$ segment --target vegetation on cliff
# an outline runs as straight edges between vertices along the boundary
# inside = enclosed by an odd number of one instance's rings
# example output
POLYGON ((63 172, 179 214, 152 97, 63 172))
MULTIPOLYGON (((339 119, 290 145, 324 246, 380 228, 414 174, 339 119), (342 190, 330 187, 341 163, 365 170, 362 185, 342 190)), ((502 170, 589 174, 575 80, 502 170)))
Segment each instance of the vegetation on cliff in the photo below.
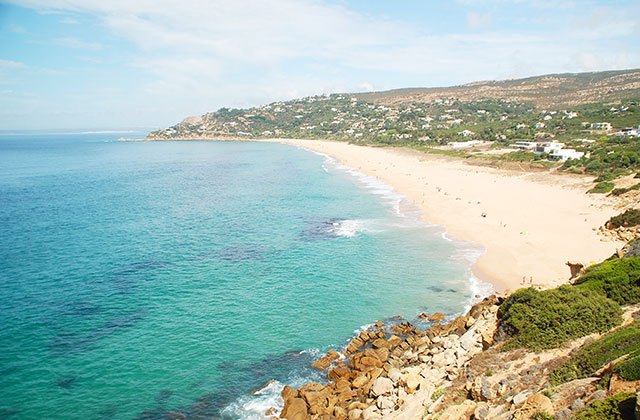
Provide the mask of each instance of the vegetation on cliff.
POLYGON ((636 394, 627 392, 613 395, 601 401, 595 401, 592 405, 581 410, 575 417, 576 419, 585 420, 618 420, 633 419, 636 400, 636 394))
POLYGON ((605 226, 610 229, 615 229, 621 227, 634 227, 640 225, 640 209, 628 209, 621 214, 611 217, 605 226))
POLYGON ((577 379, 584 378, 594 375, 599 370, 614 360, 629 354, 628 363, 616 366, 618 372, 623 379, 631 381, 640 379, 640 374, 637 370, 637 359, 640 355, 640 321, 614 331, 585 346, 572 356, 562 365, 553 371, 550 376, 551 385, 557 385, 577 379))
POLYGON ((581 337, 596 332, 604 332, 621 323, 621 310, 617 304, 601 294, 591 290, 583 290, 570 286, 565 285, 554 289, 540 291, 533 288, 520 289, 507 298, 502 304, 499 311, 501 331, 507 334, 509 338, 505 344, 505 349, 524 347, 534 350, 539 350, 553 348, 569 340, 581 337))
POLYGON ((632 257, 628 258, 613 258, 596 265, 589 267, 584 275, 577 279, 575 285, 578 289, 595 291, 622 305, 640 303, 640 257, 632 257))

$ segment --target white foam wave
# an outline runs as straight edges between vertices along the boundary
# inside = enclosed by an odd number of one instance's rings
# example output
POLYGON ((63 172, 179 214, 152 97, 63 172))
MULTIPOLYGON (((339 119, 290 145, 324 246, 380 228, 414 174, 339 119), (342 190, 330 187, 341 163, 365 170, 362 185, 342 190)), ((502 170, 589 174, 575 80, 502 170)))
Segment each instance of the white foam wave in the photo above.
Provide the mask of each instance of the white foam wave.
POLYGON ((443 231, 441 235, 443 239, 449 242, 453 242, 453 240, 452 239, 448 237, 446 230, 444 233, 443 231))
POLYGON ((223 417, 237 418, 251 420, 261 420, 271 418, 266 413, 271 413, 276 416, 284 407, 284 403, 281 397, 281 393, 284 386, 279 382, 274 380, 269 382, 262 388, 254 392, 249 396, 243 396, 223 409, 222 412, 223 417))
POLYGON ((363 221, 359 220, 344 220, 333 223, 333 231, 336 236, 344 237, 348 238, 355 237, 359 233, 366 231, 363 221))
POLYGON ((472 275, 471 274, 469 281, 469 288, 471 296, 465 308, 464 313, 466 313, 470 310, 473 305, 481 301, 495 292, 495 290, 492 284, 484 282, 472 275))

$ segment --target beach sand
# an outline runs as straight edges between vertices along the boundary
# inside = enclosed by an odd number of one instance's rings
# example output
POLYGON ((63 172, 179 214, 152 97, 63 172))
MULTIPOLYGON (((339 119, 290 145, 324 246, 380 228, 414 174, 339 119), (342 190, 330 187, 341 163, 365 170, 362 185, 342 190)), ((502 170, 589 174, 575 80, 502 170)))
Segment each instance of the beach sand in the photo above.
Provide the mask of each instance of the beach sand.
POLYGON ((553 287, 568 281, 570 274, 566 261, 582 263, 586 266, 609 257, 625 243, 605 240, 595 230, 618 212, 607 197, 584 194, 592 186, 591 179, 582 176, 514 171, 470 165, 461 160, 402 149, 359 146, 333 141, 283 139, 277 141, 301 147, 331 156, 342 164, 374 177, 391 186, 421 208, 425 221, 445 226, 449 238, 471 241, 484 247, 486 251, 472 268, 473 275, 482 281, 491 283, 498 292, 520 288, 531 284, 543 287, 553 287))

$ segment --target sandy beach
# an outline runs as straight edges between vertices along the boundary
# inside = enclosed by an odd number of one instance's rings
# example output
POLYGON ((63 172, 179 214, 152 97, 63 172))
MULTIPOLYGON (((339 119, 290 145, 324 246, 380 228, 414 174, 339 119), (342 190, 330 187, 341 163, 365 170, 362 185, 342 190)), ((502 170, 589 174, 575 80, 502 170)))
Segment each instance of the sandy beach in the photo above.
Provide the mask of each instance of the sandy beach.
POLYGON ((514 290, 531 284, 543 287, 551 287, 567 282, 570 276, 566 261, 588 265, 608 257, 625 244, 606 240, 597 234, 596 229, 618 212, 613 206, 613 202, 604 197, 585 194, 586 190, 592 186, 590 177, 513 171, 470 165, 461 160, 401 149, 366 147, 331 141, 286 139, 277 141, 301 147, 331 156, 342 164, 379 179, 392 187, 422 209, 424 221, 445 226, 449 238, 472 241, 487 249, 472 268, 474 276, 483 281, 492 283, 497 291, 514 290))

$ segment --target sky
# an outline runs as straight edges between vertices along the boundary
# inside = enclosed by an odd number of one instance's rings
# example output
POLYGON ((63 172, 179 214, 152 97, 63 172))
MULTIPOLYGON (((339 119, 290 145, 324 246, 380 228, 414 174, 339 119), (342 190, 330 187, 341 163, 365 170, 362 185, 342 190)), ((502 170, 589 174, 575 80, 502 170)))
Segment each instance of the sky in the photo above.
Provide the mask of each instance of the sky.
POLYGON ((31 129, 71 129, 164 128, 192 115, 199 115, 224 107, 242 108, 312 95, 419 87, 448 86, 482 80, 498 80, 554 73, 640 68, 640 0, 627 0, 195 0, 0 0, 0 130, 31 129))

